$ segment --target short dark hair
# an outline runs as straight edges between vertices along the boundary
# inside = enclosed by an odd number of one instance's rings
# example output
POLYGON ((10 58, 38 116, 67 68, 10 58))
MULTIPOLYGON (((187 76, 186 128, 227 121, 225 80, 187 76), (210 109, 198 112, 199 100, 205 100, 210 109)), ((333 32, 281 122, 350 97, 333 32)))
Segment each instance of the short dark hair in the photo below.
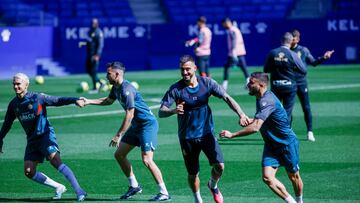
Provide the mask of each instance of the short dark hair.
POLYGON ((205 24, 207 20, 205 16, 200 16, 197 21, 197 22, 204 23, 205 24))
POLYGON ((300 37, 300 32, 296 29, 295 29, 290 33, 294 36, 292 37, 300 37))
POLYGON ((253 72, 252 74, 251 72, 251 77, 255 78, 262 82, 266 84, 268 84, 269 78, 268 74, 267 74, 263 72, 253 72))
POLYGON ((284 33, 281 39, 281 43, 282 45, 287 44, 291 44, 291 43, 293 39, 293 35, 289 32, 285 32, 287 33, 284 33))
POLYGON ((180 66, 181 66, 186 63, 190 61, 195 64, 195 62, 193 58, 194 57, 192 57, 189 55, 185 55, 181 57, 180 60, 180 66))
POLYGON ((112 67, 110 68, 115 69, 121 70, 125 72, 125 65, 124 67, 123 63, 116 61, 108 63, 107 63, 106 67, 108 68, 112 67))
POLYGON ((223 19, 222 22, 223 23, 227 22, 231 22, 232 24, 232 20, 228 17, 227 17, 223 19))

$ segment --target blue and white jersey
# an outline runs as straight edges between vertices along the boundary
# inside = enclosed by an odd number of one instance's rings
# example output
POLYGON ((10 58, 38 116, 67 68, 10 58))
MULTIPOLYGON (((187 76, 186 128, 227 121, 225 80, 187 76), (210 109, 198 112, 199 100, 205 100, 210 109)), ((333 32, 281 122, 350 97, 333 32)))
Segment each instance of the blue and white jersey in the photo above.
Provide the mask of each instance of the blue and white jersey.
POLYGON ((306 81, 307 67, 306 65, 309 64, 313 66, 316 66, 324 62, 325 60, 325 58, 323 57, 319 57, 316 59, 313 57, 308 48, 300 45, 298 45, 290 50, 294 51, 304 64, 306 69, 306 72, 304 73, 297 71, 296 74, 296 81, 298 85, 302 84, 306 84, 307 80, 306 81))
POLYGON ((209 97, 213 95, 219 98, 223 98, 225 91, 221 86, 217 84, 215 80, 205 77, 197 76, 198 84, 196 87, 192 88, 187 86, 183 80, 181 80, 176 83, 172 85, 163 98, 161 104, 169 108, 170 108, 172 104, 176 102, 176 104, 180 103, 185 102, 184 107, 184 115, 178 114, 178 135, 180 139, 193 139, 202 137, 209 134, 214 134, 214 126, 211 109, 208 104, 209 97))
POLYGON ((153 114, 150 109, 146 104, 143 99, 141 95, 136 89, 135 87, 131 85, 129 81, 126 80, 125 79, 119 87, 113 86, 110 93, 108 97, 115 100, 117 99, 125 110, 129 110, 130 109, 135 108, 134 115, 134 117, 131 124, 140 125, 148 121, 155 120, 156 120, 155 116, 153 114))
POLYGON ((73 104, 78 100, 78 98, 68 97, 61 97, 51 96, 40 93, 29 92, 22 98, 14 97, 10 103, 9 103, 4 122, 0 132, 0 146, 2 145, 3 139, 11 128, 13 122, 17 117, 26 133, 28 142, 32 140, 37 139, 42 136, 53 132, 53 128, 47 118, 47 111, 46 106, 60 106, 64 105, 73 104))
POLYGON ((274 94, 270 91, 266 91, 264 95, 261 98, 256 100, 256 111, 255 118, 263 120, 264 122, 260 130, 262 136, 264 140, 266 145, 272 148, 277 148, 282 146, 287 145, 297 138, 295 134, 291 128, 290 125, 287 114, 281 103, 274 94))

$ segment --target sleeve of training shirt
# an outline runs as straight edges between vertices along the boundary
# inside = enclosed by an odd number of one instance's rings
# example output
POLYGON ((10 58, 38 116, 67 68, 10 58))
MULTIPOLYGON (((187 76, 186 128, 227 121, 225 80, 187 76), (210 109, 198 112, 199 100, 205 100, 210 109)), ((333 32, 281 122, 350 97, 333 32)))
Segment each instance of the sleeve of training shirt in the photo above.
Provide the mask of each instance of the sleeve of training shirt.
POLYGON ((205 78, 208 80, 208 88, 210 89, 210 93, 215 96, 219 98, 223 98, 224 94, 225 94, 225 90, 214 80, 209 78, 205 78))
POLYGON ((297 68, 300 72, 305 74, 307 71, 307 70, 305 65, 297 55, 296 53, 290 50, 290 52, 292 59, 295 64, 297 68))
POLYGON ((96 52, 96 54, 100 56, 102 52, 104 45, 104 37, 103 33, 99 28, 98 35, 98 39, 97 37, 98 42, 98 46, 96 52))
POLYGON ((265 62, 264 68, 264 72, 266 73, 270 73, 273 66, 273 60, 274 56, 273 55, 273 51, 271 51, 268 55, 265 62))
POLYGON ((316 66, 324 62, 325 60, 325 58, 324 57, 320 57, 317 59, 314 58, 310 52, 308 48, 305 47, 304 50, 303 50, 306 56, 305 60, 307 64, 311 64, 312 66, 316 66))
POLYGON ((257 112, 256 112, 254 117, 257 119, 260 119, 264 121, 269 117, 271 113, 275 111, 275 101, 269 97, 262 97, 264 98, 259 99, 257 105, 258 105, 257 112))
POLYGON ((237 41, 236 37, 236 33, 233 31, 230 32, 231 44, 231 50, 234 50, 236 46, 236 39, 237 41))
POLYGON ((42 103, 46 106, 62 106, 76 103, 76 101, 80 98, 70 97, 64 97, 52 96, 44 94, 38 94, 38 98, 40 103, 42 103))
POLYGON ((8 108, 5 117, 4 122, 0 131, 0 149, 2 148, 3 144, 3 140, 6 135, 9 131, 10 130, 14 120, 15 120, 16 116, 13 110, 13 107, 11 107, 11 102, 8 106, 8 108))
POLYGON ((124 92, 124 104, 125 104, 124 108, 127 110, 134 108, 135 108, 135 97, 136 93, 135 88, 129 85, 123 90, 124 92))
POLYGON ((161 104, 169 108, 171 107, 171 106, 175 101, 177 99, 175 94, 175 90, 176 90, 173 85, 165 94, 161 102, 161 104))

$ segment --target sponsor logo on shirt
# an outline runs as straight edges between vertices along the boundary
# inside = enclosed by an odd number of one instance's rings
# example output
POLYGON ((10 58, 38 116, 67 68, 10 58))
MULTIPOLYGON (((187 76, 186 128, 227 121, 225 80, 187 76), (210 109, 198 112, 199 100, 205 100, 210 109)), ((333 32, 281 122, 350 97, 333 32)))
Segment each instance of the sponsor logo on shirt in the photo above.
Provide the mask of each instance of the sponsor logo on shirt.
POLYGON ((24 113, 19 116, 19 120, 24 121, 32 120, 35 119, 35 115, 31 113, 27 112, 28 113, 24 113))
POLYGON ((277 61, 284 62, 288 62, 288 58, 286 58, 284 53, 283 52, 279 52, 281 53, 278 53, 278 57, 274 57, 274 60, 277 61))

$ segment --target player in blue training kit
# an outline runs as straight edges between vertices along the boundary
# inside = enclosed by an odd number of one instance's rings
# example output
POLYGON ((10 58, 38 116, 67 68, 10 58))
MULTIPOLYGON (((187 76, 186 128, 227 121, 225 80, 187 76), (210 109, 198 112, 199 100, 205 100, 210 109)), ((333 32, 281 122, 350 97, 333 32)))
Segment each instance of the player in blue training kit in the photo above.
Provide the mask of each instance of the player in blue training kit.
POLYGON ((154 178, 159 187, 160 192, 148 201, 165 201, 171 199, 167 190, 160 170, 153 160, 153 154, 157 144, 158 123, 155 117, 149 108, 145 103, 141 95, 130 82, 124 79, 125 68, 121 62, 113 62, 108 64, 107 65, 107 78, 113 86, 108 97, 90 100, 91 99, 85 99, 85 105, 110 105, 117 99, 125 110, 126 114, 121 126, 116 134, 112 139, 109 146, 118 147, 115 153, 115 157, 122 170, 128 179, 129 183, 129 189, 120 199, 126 200, 138 193, 142 193, 142 188, 138 183, 134 174, 131 164, 127 158, 128 153, 136 146, 141 146, 142 155, 142 160, 144 164, 149 170, 154 178))
POLYGON ((224 162, 222 152, 218 143, 214 135, 214 125, 211 110, 208 104, 209 97, 213 95, 224 100, 230 107, 239 116, 241 125, 248 125, 248 118, 242 111, 240 107, 225 91, 225 90, 212 79, 195 75, 197 69, 194 61, 191 56, 185 55, 180 60, 180 67, 182 79, 171 86, 162 99, 161 106, 159 112, 159 117, 168 117, 177 114, 178 118, 178 134, 183 156, 188 174, 188 182, 194 194, 196 203, 203 202, 200 194, 199 165, 199 155, 202 150, 207 157, 212 168, 211 175, 208 186, 213 195, 215 202, 223 202, 223 198, 217 186, 217 184, 224 170, 224 162), (172 104, 176 103, 176 108, 171 109, 172 104))
MULTIPOLYGON (((313 134, 312 125, 312 116, 309 97, 307 79, 307 68, 305 73, 300 72, 296 72, 297 94, 301 104, 304 113, 304 117, 307 128, 307 137, 309 141, 315 141, 315 138, 313 134)), ((291 50, 297 54, 304 64, 309 64, 315 67, 316 66, 322 63, 326 60, 330 58, 334 51, 334 50, 330 51, 326 51, 323 56, 316 59, 313 57, 308 48, 305 47, 298 44, 300 41, 300 33, 298 30, 294 30, 291 32, 293 36, 293 40, 291 46, 291 50)))
POLYGON ((306 72, 306 68, 300 59, 290 48, 293 38, 292 33, 286 32, 283 36, 281 42, 283 45, 275 49, 274 49, 269 53, 264 66, 264 72, 270 73, 271 90, 278 98, 282 102, 291 124, 292 111, 295 101, 297 88, 296 81, 296 76, 297 72, 304 73, 306 72))
POLYGON ((17 117, 27 136, 27 144, 24 157, 24 172, 26 176, 34 181, 51 187, 55 189, 55 195, 52 199, 61 199, 62 194, 66 191, 66 187, 63 185, 54 181, 41 172, 37 171, 36 170, 38 164, 43 162, 45 157, 50 162, 52 166, 65 176, 65 177, 71 184, 77 195, 77 201, 83 201, 87 194, 80 186, 75 176, 70 168, 62 162, 54 130, 47 118, 47 106, 61 106, 71 104, 75 104, 81 107, 84 105, 84 100, 78 98, 66 97, 58 97, 50 96, 33 92, 28 92, 29 80, 27 76, 22 73, 18 73, 13 78, 13 85, 16 95, 16 97, 9 103, 4 122, 0 132, 0 153, 2 153, 3 141, 4 138, 11 128, 13 122, 17 117))
POLYGON ((287 202, 294 203, 303 203, 302 197, 303 185, 299 170, 299 143, 297 138, 290 126, 290 123, 285 110, 279 100, 271 91, 267 90, 268 76, 262 72, 256 72, 251 74, 250 81, 248 85, 250 95, 256 97, 256 111, 255 116, 251 123, 248 126, 237 132, 232 133, 226 130, 221 131, 220 136, 226 138, 231 138, 241 136, 246 136, 260 131, 261 134, 265 143, 262 160, 262 173, 264 183, 276 194, 287 202), (296 198, 296 202, 293 198, 287 191, 285 187, 275 176, 277 171, 280 166, 284 166, 292 183, 296 198))

